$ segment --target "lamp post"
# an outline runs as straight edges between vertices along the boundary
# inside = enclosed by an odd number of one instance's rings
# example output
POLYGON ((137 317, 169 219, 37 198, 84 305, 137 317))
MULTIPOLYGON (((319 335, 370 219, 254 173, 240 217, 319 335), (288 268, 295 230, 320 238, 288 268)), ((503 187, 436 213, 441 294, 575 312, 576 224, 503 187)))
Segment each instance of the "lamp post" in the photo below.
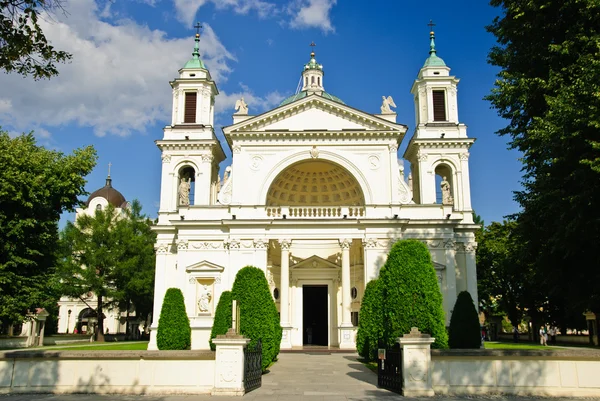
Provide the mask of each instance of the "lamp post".
POLYGON ((66 334, 70 333, 69 332, 70 318, 72 311, 70 308, 68 311, 68 315, 66 329, 66 334))

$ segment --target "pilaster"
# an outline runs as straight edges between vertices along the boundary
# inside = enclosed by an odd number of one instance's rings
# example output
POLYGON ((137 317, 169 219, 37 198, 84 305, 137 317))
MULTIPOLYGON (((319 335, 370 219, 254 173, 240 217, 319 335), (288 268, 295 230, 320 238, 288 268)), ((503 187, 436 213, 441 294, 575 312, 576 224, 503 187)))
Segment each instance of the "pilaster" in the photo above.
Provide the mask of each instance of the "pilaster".
POLYGON ((282 334, 281 347, 283 349, 287 349, 291 348, 291 331, 292 329, 289 317, 290 304, 289 299, 290 291, 289 287, 290 279, 289 264, 291 240, 283 239, 279 241, 281 249, 281 268, 280 315, 280 324, 283 330, 282 334))
POLYGON ((446 267, 445 271, 446 279, 446 289, 443 300, 446 318, 446 326, 449 326, 452 311, 457 298, 456 277, 456 252, 455 250, 456 244, 453 239, 449 239, 444 243, 445 251, 446 267))

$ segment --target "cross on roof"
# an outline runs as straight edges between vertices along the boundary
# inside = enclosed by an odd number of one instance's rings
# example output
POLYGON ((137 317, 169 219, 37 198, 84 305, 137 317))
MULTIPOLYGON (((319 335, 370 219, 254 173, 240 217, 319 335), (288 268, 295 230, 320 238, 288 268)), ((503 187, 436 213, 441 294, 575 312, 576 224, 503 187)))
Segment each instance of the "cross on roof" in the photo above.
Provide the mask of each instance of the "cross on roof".
POLYGON ((110 178, 110 171, 112 164, 110 161, 108 164, 108 175, 110 178))
POLYGON ((310 45, 314 52, 314 48, 316 45, 313 40, 310 45))
POLYGON ((427 25, 429 26, 431 32, 432 30, 433 32, 433 29, 436 25, 431 19, 430 21, 427 25))
POLYGON ((193 29, 194 27, 197 31, 197 35, 199 35, 199 32, 202 27, 198 21, 196 24, 196 25, 193 26, 193 29))

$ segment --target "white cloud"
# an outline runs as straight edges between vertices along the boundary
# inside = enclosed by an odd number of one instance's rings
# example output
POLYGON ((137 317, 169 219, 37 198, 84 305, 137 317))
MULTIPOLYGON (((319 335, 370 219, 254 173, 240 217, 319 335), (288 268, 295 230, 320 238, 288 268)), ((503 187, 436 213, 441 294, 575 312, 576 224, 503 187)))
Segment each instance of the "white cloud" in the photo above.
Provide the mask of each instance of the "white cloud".
POLYGON ((234 111, 235 102, 242 97, 248 105, 250 115, 257 115, 265 111, 276 107, 286 96, 281 94, 277 91, 270 92, 263 96, 256 95, 247 85, 240 83, 240 91, 229 93, 220 92, 218 97, 215 100, 215 112, 218 114, 228 114, 232 115, 234 111))
POLYGON ((224 9, 231 8, 236 13, 241 14, 245 14, 255 10, 260 18, 265 18, 278 11, 274 4, 261 0, 173 0, 176 9, 177 17, 179 20, 191 26, 195 20, 198 9, 207 3, 212 1, 217 9, 224 9))
MULTIPOLYGON (((171 91, 167 82, 191 56, 193 45, 193 38, 169 39, 161 30, 153 30, 125 18, 111 24, 98 19, 100 11, 93 0, 71 0, 69 4, 69 16, 56 15, 53 22, 42 22, 44 31, 55 47, 73 53, 72 63, 59 65, 60 75, 50 80, 36 81, 21 78, 13 74, 0 74, 0 84, 3 96, 0 100, 0 124, 13 130, 22 131, 43 125, 47 127, 76 123, 81 126, 93 127, 97 135, 113 134, 126 135, 133 131, 144 131, 147 126, 159 120, 166 120, 171 112, 171 91)), ((225 81, 232 68, 228 64, 235 60, 234 56, 228 51, 208 24, 204 24, 205 28, 200 47, 201 54, 214 79, 218 81, 225 81)))
POLYGON ((294 0, 288 7, 287 12, 293 16, 290 26, 293 28, 303 29, 304 28, 318 28, 325 32, 334 32, 335 30, 331 22, 330 15, 331 8, 337 3, 337 0, 294 0))

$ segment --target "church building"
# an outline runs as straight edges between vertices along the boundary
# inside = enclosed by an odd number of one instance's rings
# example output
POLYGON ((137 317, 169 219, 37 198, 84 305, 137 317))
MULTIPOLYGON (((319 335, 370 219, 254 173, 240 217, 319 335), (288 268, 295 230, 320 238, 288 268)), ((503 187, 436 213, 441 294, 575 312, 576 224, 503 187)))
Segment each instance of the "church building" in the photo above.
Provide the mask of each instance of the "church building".
POLYGON ((155 297, 150 349, 156 349, 156 331, 164 294, 169 287, 181 288, 192 329, 192 349, 207 349, 215 311, 221 292, 230 290, 238 270, 250 264, 263 270, 278 309, 283 330, 281 349, 315 345, 354 350, 359 308, 366 284, 377 277, 395 240, 418 239, 429 247, 444 302, 447 325, 459 291, 469 290, 477 305, 476 247, 469 179, 469 150, 475 139, 468 137, 466 126, 460 122, 457 105, 457 79, 436 52, 433 31, 431 35, 429 54, 411 89, 415 105, 416 125, 402 159, 397 153, 409 127, 396 121, 395 105, 389 93, 383 96, 379 114, 372 114, 345 104, 343 100, 326 91, 324 68, 313 53, 302 69, 299 90, 274 109, 253 116, 243 98, 237 102, 232 124, 222 129, 233 158, 220 180, 219 165, 226 157, 214 128, 214 104, 219 92, 198 51, 199 38, 196 34, 194 54, 172 82, 172 123, 164 128, 163 139, 156 141, 162 157, 161 195, 157 226, 155 297))

